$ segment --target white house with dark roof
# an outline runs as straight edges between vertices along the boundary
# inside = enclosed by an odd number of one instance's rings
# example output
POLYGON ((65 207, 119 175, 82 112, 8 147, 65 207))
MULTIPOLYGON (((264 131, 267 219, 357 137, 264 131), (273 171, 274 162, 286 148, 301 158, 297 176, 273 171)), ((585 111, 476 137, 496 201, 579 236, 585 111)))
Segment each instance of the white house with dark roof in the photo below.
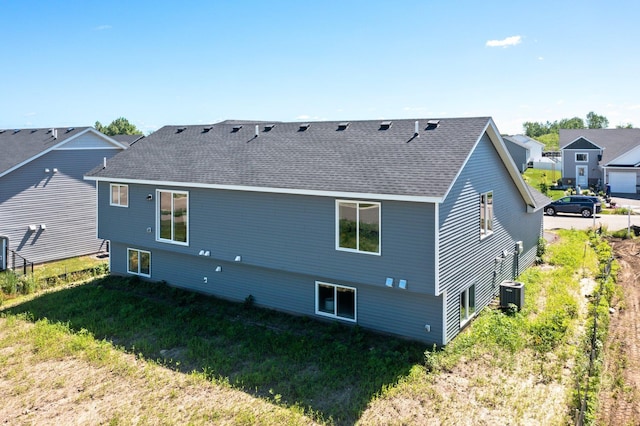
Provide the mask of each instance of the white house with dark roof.
POLYGON ((256 305, 319 319, 338 321, 430 343, 447 344, 499 291, 501 282, 512 279, 534 262, 547 198, 524 183, 491 117, 381 121, 273 122, 230 121, 209 125, 165 126, 85 175, 85 179, 96 182, 98 190, 98 237, 111 241, 110 267, 113 274, 135 276, 236 301, 252 296, 256 305))
POLYGON ((542 156, 544 144, 534 139, 524 135, 513 135, 511 136, 503 136, 503 139, 517 167, 523 172, 529 167, 538 168, 548 168, 546 162, 551 160, 542 156))
POLYGON ((560 129, 559 139, 563 160, 563 184, 571 186, 578 186, 585 188, 592 186, 603 188, 608 184, 612 193, 632 195, 640 194, 640 129, 560 129))
POLYGON ((25 259, 30 262, 37 263, 94 253, 104 249, 104 241, 97 237, 95 208, 96 204, 96 186, 83 179, 82 175, 129 146, 100 133, 91 127, 67 128, 45 128, 0 130, 0 222, 0 237, 2 245, 0 266, 11 266, 16 258, 19 265, 25 259))

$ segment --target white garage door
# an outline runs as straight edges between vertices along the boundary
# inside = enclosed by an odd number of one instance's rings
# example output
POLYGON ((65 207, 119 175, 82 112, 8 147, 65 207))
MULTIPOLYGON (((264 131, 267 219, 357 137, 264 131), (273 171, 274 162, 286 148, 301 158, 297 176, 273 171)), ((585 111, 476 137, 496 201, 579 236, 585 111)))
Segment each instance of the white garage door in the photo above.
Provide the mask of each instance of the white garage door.
POLYGON ((611 187, 611 193, 636 193, 636 171, 632 172, 609 172, 609 183, 611 187))

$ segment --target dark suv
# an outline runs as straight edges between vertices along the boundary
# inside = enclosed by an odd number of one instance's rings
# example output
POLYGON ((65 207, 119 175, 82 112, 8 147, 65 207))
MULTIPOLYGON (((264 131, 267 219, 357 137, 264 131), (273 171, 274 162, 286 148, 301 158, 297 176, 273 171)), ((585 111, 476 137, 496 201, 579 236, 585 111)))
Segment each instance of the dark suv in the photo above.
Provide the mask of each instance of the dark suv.
POLYGON ((574 195, 566 196, 554 201, 545 207, 545 213, 551 216, 557 213, 573 213, 580 214, 584 217, 591 217, 594 212, 597 214, 601 212, 601 202, 599 198, 594 196, 574 195))

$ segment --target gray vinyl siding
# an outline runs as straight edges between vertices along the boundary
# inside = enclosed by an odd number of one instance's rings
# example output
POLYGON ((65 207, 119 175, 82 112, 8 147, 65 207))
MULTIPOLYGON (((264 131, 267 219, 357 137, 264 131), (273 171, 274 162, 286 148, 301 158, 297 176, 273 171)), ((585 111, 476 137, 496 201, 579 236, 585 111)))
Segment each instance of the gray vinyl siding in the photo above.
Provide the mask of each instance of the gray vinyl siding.
POLYGON ((133 246, 111 241, 111 269, 114 274, 127 275, 127 248, 151 251, 151 281, 165 281, 173 286, 216 296, 231 301, 242 302, 250 295, 254 296, 256 305, 294 314, 307 316, 321 320, 327 318, 315 315, 315 282, 319 281, 356 288, 357 296, 357 324, 365 328, 429 343, 439 343, 442 339, 442 298, 418 294, 410 294, 404 291, 334 279, 322 276, 294 273, 281 270, 259 267, 241 262, 231 262, 139 246, 133 246), (431 333, 425 333, 425 324, 430 324, 431 333), (218 265, 222 268, 220 272, 214 271, 218 265))
POLYGON ((599 166, 598 155, 600 154, 600 150, 578 149, 563 149, 563 181, 566 185, 568 179, 572 179, 571 185, 575 185, 576 179, 576 166, 587 166, 589 184, 595 184, 598 179, 602 179, 602 173, 599 166), (588 154, 588 162, 576 162, 575 158, 577 153, 584 153, 588 154))
POLYGON ((528 149, 526 148, 506 140, 505 139, 505 144, 508 150, 516 165, 521 173, 527 170, 527 165, 528 149))
POLYGON ((185 190, 189 191, 189 244, 185 246, 156 241, 155 218, 156 200, 147 201, 147 194, 155 194, 156 186, 129 184, 129 208, 109 206, 109 183, 101 182, 99 186, 99 236, 104 239, 131 244, 141 244, 148 248, 165 250, 196 257, 201 250, 209 251, 211 258, 223 261, 231 261, 241 255, 243 264, 295 273, 322 276, 329 280, 342 280, 384 287, 386 278, 403 279, 408 280, 408 293, 434 294, 434 208, 433 204, 385 201, 381 203, 381 256, 336 250, 335 232, 335 218, 336 202, 335 198, 203 189, 158 187, 164 189, 185 190))
POLYGON ((97 238, 96 221, 96 200, 95 183, 83 180, 83 174, 87 172, 102 162, 103 157, 110 157, 119 151, 111 149, 93 149, 91 150, 62 150, 52 151, 0 178, 0 235, 9 236, 9 248, 15 251, 28 260, 37 263, 98 252, 103 248, 103 241, 97 238), (36 231, 29 231, 29 225, 36 225, 36 231), (45 224, 47 229, 41 230, 41 224, 45 224), (45 168, 50 170, 47 174, 45 168), (55 167, 58 171, 53 173, 55 167))
POLYGON ((500 283, 504 280, 513 279, 517 272, 521 272, 533 263, 538 239, 541 235, 542 211, 527 214, 527 207, 486 134, 480 141, 440 208, 440 230, 439 267, 440 291, 446 292, 446 338, 448 342, 459 332, 460 326, 459 296, 462 291, 475 283, 477 312, 485 306, 498 294, 500 283), (480 194, 493 190, 493 234, 480 240, 480 194), (516 241, 524 241, 524 250, 517 263, 514 256, 516 241), (508 255, 503 259, 497 260, 505 249, 508 255))
POLYGON ((129 208, 109 206, 109 183, 102 181, 99 185, 99 237, 111 240, 111 269, 114 274, 127 274, 127 247, 151 252, 151 281, 167 281, 171 285, 241 302, 251 293, 258 305, 296 314, 325 319, 315 314, 315 285, 317 281, 357 288, 357 323, 362 327, 432 343, 440 343, 442 339, 442 296, 435 296, 434 205, 387 201, 381 202, 381 256, 336 250, 335 231, 335 198, 198 189, 189 188, 189 246, 184 246, 155 241, 155 186, 129 184, 129 208), (399 279, 407 280, 407 290, 398 289, 399 279), (394 288, 387 288, 385 284, 387 277, 394 278, 394 288), (210 257, 199 256, 200 249, 210 251, 210 257), (431 325, 431 333, 425 333, 425 324, 431 325), (147 194, 154 194, 154 201, 147 201, 147 194), (237 255, 243 257, 241 262, 233 261, 237 255))

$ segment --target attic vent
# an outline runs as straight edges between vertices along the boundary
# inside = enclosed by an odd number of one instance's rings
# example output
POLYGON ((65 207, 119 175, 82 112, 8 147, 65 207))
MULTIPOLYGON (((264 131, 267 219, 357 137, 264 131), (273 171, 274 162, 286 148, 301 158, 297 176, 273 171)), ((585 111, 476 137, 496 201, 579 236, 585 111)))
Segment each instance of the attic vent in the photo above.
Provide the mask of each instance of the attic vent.
POLYGON ((69 127, 66 131, 67 133, 72 131, 76 129, 73 127, 69 127))
POLYGON ((427 126, 425 130, 431 130, 436 128, 439 126, 440 120, 431 120, 427 121, 427 126))
POLYGON ((299 129, 298 131, 302 132, 307 130, 310 126, 310 123, 302 123, 304 124, 300 124, 299 129))
POLYGON ((233 126, 232 133, 235 133, 239 131, 243 126, 241 125, 235 125, 237 126, 233 126))
POLYGON ((180 133, 186 130, 186 127, 180 127, 176 129, 176 133, 180 133))
POLYGON ((203 133, 206 133, 213 129, 213 126, 208 126, 210 127, 206 127, 203 129, 203 133))
POLYGON ((380 123, 380 127, 379 130, 388 130, 392 125, 392 121, 384 121, 380 123))
POLYGON ((350 122, 342 122, 338 124, 338 128, 337 129, 338 131, 342 131, 346 129, 350 124, 350 122))
POLYGON ((267 132, 271 131, 275 126, 275 124, 269 124, 264 126, 264 131, 267 132))

